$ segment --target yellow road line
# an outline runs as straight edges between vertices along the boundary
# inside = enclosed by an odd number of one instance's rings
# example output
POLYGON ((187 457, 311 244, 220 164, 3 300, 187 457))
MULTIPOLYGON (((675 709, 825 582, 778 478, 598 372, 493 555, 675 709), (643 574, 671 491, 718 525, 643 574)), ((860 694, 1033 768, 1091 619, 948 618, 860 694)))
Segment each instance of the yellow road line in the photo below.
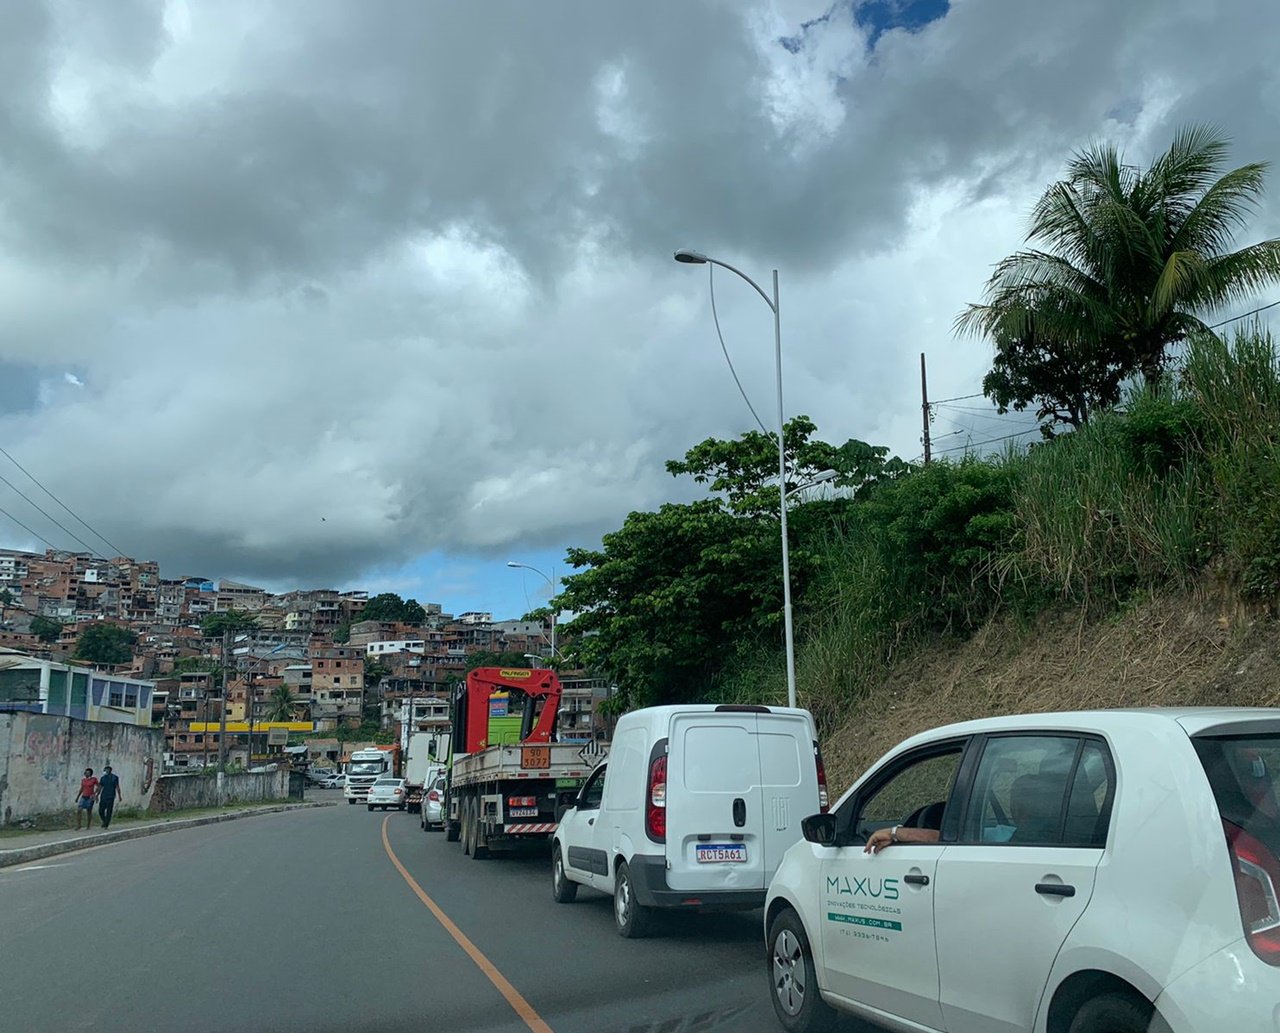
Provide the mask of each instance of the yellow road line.
POLYGON ((382 823, 381 836, 385 851, 393 864, 416 895, 507 1001, 532 1033, 553 1033, 551 1028, 529 1003, 422 888, 400 861, 390 845, 387 833, 389 816, 385 816, 382 823))

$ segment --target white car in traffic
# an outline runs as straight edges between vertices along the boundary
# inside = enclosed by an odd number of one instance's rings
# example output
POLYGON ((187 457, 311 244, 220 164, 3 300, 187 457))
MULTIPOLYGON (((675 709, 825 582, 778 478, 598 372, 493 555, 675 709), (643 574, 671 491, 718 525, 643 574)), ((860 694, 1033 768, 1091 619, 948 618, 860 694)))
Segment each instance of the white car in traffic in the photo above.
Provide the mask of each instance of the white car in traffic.
POLYGON ((793 1033, 830 1028, 837 1008, 897 1029, 954 1033, 1245 1033, 1278 1033, 1280 1024, 1280 710, 1209 708, 1066 713, 989 719, 941 728, 903 742, 860 778, 829 814, 805 818, 805 840, 788 851, 770 886, 765 917, 770 994, 778 1020, 793 1033))
POLYGON ((389 777, 383 777, 374 782, 369 791, 367 802, 368 810, 395 808, 401 810, 406 810, 406 799, 405 780, 401 778, 389 777))
POLYGON ((420 815, 420 827, 425 831, 444 827, 445 822, 444 801, 445 790, 447 779, 444 774, 437 774, 424 788, 424 795, 420 815))

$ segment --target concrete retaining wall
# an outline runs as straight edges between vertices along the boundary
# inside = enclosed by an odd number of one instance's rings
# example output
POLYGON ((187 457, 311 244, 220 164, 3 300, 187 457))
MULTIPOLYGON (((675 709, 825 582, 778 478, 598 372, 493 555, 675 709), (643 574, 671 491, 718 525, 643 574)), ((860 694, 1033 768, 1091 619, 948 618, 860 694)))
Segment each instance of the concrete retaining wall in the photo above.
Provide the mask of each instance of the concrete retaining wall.
POLYGON ((217 775, 196 774, 169 774, 161 776, 151 801, 151 812, 158 813, 181 809, 283 800, 289 798, 289 770, 283 767, 275 771, 258 773, 233 773, 224 776, 222 793, 219 795, 217 775))
POLYGON ((0 827, 40 816, 72 812, 84 768, 93 768, 97 776, 108 763, 120 780, 119 807, 146 809, 150 804, 163 761, 164 743, 162 730, 108 722, 89 721, 54 715, 19 712, 0 714, 0 827))

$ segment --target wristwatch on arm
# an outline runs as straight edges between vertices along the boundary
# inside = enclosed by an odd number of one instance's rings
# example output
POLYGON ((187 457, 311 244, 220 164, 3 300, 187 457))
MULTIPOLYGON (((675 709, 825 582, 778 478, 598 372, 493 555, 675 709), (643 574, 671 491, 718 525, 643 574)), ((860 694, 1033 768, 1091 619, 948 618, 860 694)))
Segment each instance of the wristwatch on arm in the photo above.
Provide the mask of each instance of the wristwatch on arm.
POLYGON ((896 844, 900 842, 898 836, 899 825, 894 825, 891 830, 891 842, 896 844))

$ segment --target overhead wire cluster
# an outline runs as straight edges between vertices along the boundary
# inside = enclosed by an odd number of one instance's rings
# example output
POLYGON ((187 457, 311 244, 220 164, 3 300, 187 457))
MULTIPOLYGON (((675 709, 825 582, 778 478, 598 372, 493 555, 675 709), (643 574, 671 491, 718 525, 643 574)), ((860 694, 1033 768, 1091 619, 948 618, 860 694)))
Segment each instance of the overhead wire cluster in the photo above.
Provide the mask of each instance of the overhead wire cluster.
MULTIPOLYGON (((5 449, 0 446, 0 456, 7 460, 54 503, 91 536, 104 544, 114 557, 128 555, 71 508, 5 449)), ((21 487, 0 473, 0 482, 9 488, 14 494, 68 537, 98 559, 108 559, 100 551, 34 500, 21 487)), ((0 513, 18 527, 50 548, 58 551, 63 548, 1 506, 0 513)))

